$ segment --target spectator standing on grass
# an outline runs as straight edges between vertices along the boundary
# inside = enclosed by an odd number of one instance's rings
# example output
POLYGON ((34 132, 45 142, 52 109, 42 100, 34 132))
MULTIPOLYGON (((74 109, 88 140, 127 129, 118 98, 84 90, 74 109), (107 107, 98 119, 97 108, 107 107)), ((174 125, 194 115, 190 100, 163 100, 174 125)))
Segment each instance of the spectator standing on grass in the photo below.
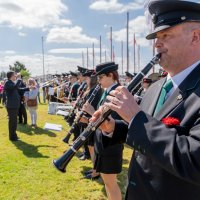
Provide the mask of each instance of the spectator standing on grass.
POLYGON ((37 111, 36 113, 38 105, 37 100, 38 90, 36 81, 32 78, 31 78, 29 79, 28 80, 27 85, 29 86, 30 90, 29 92, 25 92, 24 97, 25 97, 25 101, 31 117, 31 122, 32 124, 30 125, 36 128, 37 120, 37 111))
POLYGON ((3 95, 4 82, 2 80, 0 83, 0 105, 2 103, 3 95))

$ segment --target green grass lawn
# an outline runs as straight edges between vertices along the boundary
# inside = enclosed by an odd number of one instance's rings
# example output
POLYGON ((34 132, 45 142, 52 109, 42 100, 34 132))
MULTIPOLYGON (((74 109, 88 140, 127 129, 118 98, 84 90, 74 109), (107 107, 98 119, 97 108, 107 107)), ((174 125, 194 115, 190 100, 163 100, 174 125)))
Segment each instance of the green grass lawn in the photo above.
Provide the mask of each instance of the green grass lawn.
MULTIPOLYGON (((16 142, 12 142, 8 140, 8 136, 7 113, 5 108, 0 108, 0 200, 70 200, 102 200, 107 199, 106 196, 104 187, 101 179, 93 181, 84 179, 82 179, 83 174, 86 170, 90 169, 92 165, 90 160, 85 161, 81 161, 75 156, 67 167, 67 173, 61 173, 52 166, 52 160, 59 157, 64 153, 62 152, 70 147, 61 141, 69 128, 61 116, 51 115, 47 115, 47 105, 39 105, 38 112, 38 128, 34 129, 29 125, 18 125, 17 133, 21 140, 16 142), (56 132, 43 130, 45 122, 60 124, 62 124, 64 129, 60 132, 56 132)), ((130 158, 132 151, 129 149, 125 148, 124 153, 124 157, 123 172, 118 177, 119 183, 124 196, 126 184, 126 176, 130 158)), ((28 124, 30 124, 30 120, 28 120, 28 124)))

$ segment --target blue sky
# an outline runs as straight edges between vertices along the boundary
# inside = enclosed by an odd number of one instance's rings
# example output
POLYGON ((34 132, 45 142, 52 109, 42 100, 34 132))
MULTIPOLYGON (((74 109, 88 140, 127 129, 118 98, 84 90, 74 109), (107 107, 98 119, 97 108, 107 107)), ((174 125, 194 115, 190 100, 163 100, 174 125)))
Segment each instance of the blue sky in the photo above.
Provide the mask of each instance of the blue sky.
MULTIPOLYGON (((82 51, 84 54, 85 68, 86 66, 86 48, 89 47, 89 68, 92 68, 92 42, 95 46, 95 65, 99 63, 99 37, 101 34, 102 40, 102 61, 105 61, 104 51, 107 54, 106 61, 110 61, 110 41, 109 39, 110 25, 113 29, 113 42, 115 53, 115 62, 119 63, 120 73, 121 71, 121 41, 124 41, 124 72, 126 69, 126 49, 125 45, 126 39, 126 13, 129 12, 129 24, 130 28, 129 33, 129 41, 130 47, 129 51, 130 57, 130 72, 133 72, 133 35, 135 32, 137 44, 140 45, 141 59, 141 69, 152 57, 152 47, 150 42, 145 40, 145 36, 148 32, 149 28, 146 24, 143 7, 145 0, 0 0, 0 71, 7 71, 9 64, 11 65, 16 61, 23 62, 33 75, 42 75, 42 43, 41 37, 44 36, 45 64, 45 73, 58 73, 72 71, 77 69, 77 65, 82 65, 82 51)), ((138 59, 136 63, 138 67, 138 59)))

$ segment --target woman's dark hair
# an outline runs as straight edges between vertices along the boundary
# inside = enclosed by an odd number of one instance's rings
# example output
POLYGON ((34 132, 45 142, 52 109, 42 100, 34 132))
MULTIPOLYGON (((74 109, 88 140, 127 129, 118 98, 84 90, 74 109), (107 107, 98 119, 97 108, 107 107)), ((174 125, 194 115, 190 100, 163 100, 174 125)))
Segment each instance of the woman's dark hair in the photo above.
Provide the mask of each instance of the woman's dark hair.
POLYGON ((90 90, 96 86, 98 82, 97 81, 97 76, 90 76, 90 83, 87 88, 87 89, 84 94, 86 96, 90 91, 90 90))
POLYGON ((7 78, 9 79, 16 73, 13 71, 8 71, 7 74, 7 78))
POLYGON ((113 79, 119 84, 120 84, 118 71, 113 71, 105 74, 107 75, 105 76, 109 76, 109 74, 112 74, 113 75, 113 79))
POLYGON ((89 86, 90 89, 94 87, 96 84, 97 86, 97 76, 92 76, 91 75, 90 80, 91 78, 89 86))

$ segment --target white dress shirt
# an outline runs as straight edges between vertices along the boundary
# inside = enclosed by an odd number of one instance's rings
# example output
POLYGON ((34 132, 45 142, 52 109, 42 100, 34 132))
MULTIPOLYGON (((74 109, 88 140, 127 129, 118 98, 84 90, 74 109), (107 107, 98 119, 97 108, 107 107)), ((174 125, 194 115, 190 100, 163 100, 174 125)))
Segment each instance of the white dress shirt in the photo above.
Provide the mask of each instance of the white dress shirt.
POLYGON ((166 98, 167 98, 173 94, 173 93, 183 81, 193 70, 193 69, 197 67, 198 64, 200 64, 200 60, 198 61, 197 62, 193 64, 189 67, 179 73, 172 77, 168 74, 167 79, 167 80, 171 79, 172 80, 173 88, 167 93, 166 98))

